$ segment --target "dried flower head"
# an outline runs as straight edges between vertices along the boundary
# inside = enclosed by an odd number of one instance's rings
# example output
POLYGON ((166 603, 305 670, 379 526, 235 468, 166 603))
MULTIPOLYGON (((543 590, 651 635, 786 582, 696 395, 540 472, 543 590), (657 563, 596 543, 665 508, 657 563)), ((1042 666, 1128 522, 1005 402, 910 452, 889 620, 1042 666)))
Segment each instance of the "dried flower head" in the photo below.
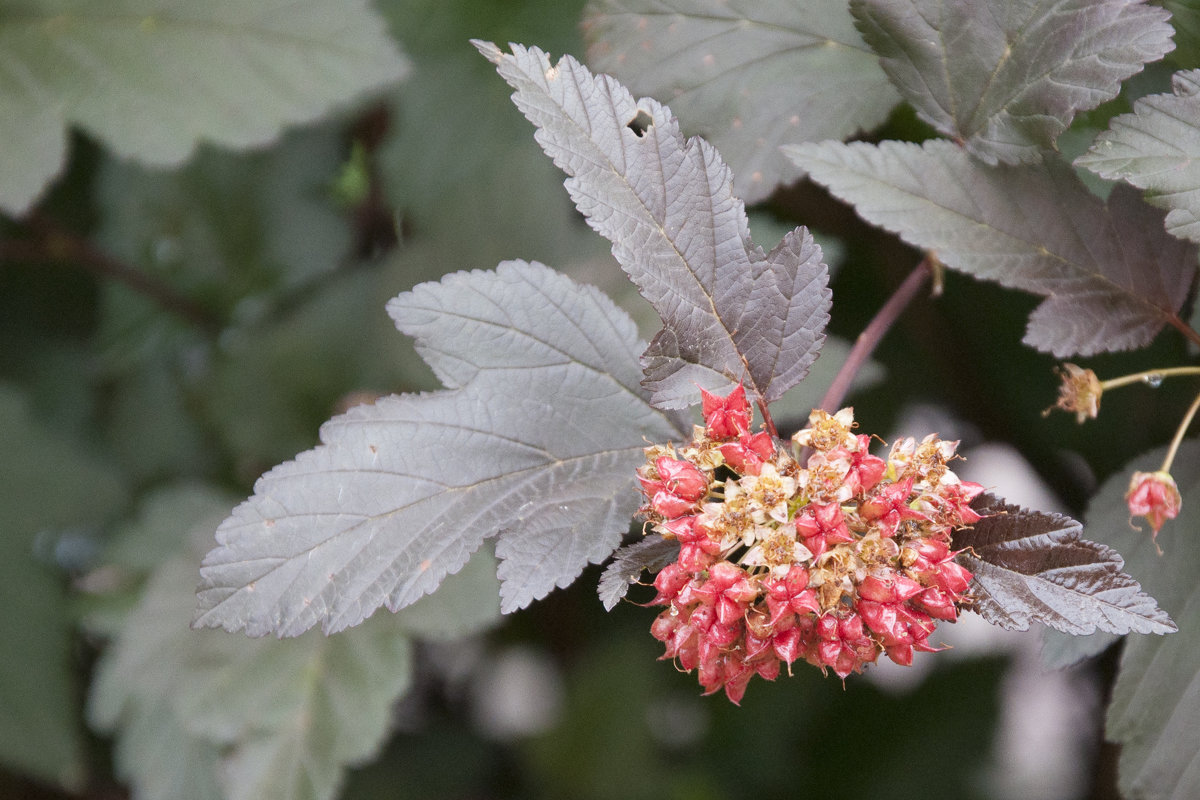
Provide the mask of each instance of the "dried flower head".
POLYGON ((951 531, 981 518, 969 505, 983 487, 961 480, 948 468, 957 444, 932 437, 901 442, 886 461, 869 453, 870 436, 854 434, 851 408, 832 415, 816 410, 788 448, 765 432, 750 433, 751 410, 740 386, 724 398, 704 393, 705 426, 696 426, 692 441, 678 448, 648 447, 646 464, 638 470, 646 501, 642 511, 656 533, 680 542, 679 557, 656 575, 653 605, 665 606, 650 630, 665 646, 664 655, 689 672, 695 669, 706 694, 722 690, 737 704, 754 674, 770 680, 800 659, 845 678, 885 654, 898 664, 911 664, 915 652, 936 650, 929 640, 938 621, 953 622, 969 597, 970 573, 956 562, 950 549, 951 531), (808 446, 814 451, 801 464, 796 454, 808 446))
POLYGON ((1057 371, 1062 381, 1059 390, 1059 396, 1054 407, 1046 409, 1044 415, 1056 408, 1076 414, 1078 424, 1097 417, 1103 388, 1095 373, 1089 369, 1084 369, 1072 363, 1064 363, 1057 371))
POLYGON ((1155 472, 1134 472, 1125 496, 1131 516, 1144 516, 1151 525, 1154 541, 1165 520, 1175 518, 1180 511, 1182 500, 1177 484, 1169 472, 1160 470, 1155 472))

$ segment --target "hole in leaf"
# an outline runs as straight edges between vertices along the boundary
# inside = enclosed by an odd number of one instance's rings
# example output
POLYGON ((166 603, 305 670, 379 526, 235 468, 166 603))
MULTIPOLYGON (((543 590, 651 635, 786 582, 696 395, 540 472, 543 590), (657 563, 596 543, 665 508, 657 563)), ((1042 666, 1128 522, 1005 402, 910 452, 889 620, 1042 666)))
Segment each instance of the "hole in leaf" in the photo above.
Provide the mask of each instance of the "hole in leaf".
POLYGON ((653 124, 653 119, 646 111, 639 109, 634 117, 627 123, 627 127, 634 132, 635 136, 642 137, 645 133, 653 124))

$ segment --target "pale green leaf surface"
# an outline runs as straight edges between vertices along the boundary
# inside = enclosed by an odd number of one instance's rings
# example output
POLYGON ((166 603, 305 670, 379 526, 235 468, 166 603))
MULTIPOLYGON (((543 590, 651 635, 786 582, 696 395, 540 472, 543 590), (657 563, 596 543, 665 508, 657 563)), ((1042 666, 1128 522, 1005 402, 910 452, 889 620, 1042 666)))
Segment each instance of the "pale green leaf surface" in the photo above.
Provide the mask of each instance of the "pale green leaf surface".
POLYGON ((181 0, 112 0, 102 3, 79 0, 28 0, 0 16, 0 106, 6 145, 5 168, 0 174, 0 208, 16 214, 33 202, 58 167, 65 148, 65 126, 79 125, 105 142, 118 155, 158 164, 179 164, 201 139, 239 148, 272 141, 284 125, 311 121, 364 92, 382 88, 403 76, 406 64, 366 0, 338 3, 317 0, 217 0, 198 4, 181 0))
POLYGON ((388 310, 437 372, 458 388, 429 394, 390 396, 332 419, 320 430, 323 444, 262 476, 252 496, 223 523, 202 569, 196 624, 260 634, 295 635, 320 622, 328 633, 359 623, 383 604, 394 611, 433 591, 446 575, 457 572, 484 540, 497 535, 503 609, 514 610, 575 579, 587 563, 597 563, 613 552, 639 503, 633 475, 646 442, 678 438, 682 423, 648 405, 638 384, 637 354, 642 345, 629 318, 601 294, 537 264, 506 262, 493 272, 456 273, 391 300, 388 310))
POLYGON ((1175 30, 1174 41, 1177 47, 1168 57, 1179 66, 1188 69, 1200 66, 1200 7, 1192 0, 1162 0, 1161 5, 1171 13, 1170 23, 1175 30))
POLYGON ((849 4, 864 38, 879 55, 881 66, 921 118, 989 164, 1037 162, 1079 111, 1091 109, 1118 95, 1123 81, 1170 50, 1172 29, 1163 10, 1129 0, 854 0, 849 4))
POLYGON ((149 573, 170 556, 186 548, 193 548, 208 538, 212 529, 227 513, 231 498, 228 492, 202 483, 181 481, 157 488, 140 501, 137 516, 114 529, 100 558, 101 564, 144 573, 149 573))
POLYGON ((119 475, 77 443, 42 426, 18 390, 0 384, 0 423, 5 447, 0 452, 0 486, 4 486, 4 500, 0 504, 0 604, 6 611, 0 619, 0 637, 5 645, 0 664, 0 763, 52 783, 78 788, 83 778, 83 755, 75 703, 77 690, 71 666, 71 628, 64 590, 64 578, 33 556, 33 538, 41 532, 52 540, 63 527, 97 525, 117 509, 125 496, 119 475))
POLYGON ((116 776, 134 789, 134 800, 226 800, 220 781, 221 746, 192 736, 186 729, 184 722, 170 705, 159 698, 148 698, 129 702, 123 713, 120 732, 114 747, 113 759, 116 776))
POLYGON ((1188 500, 1200 497, 1200 444, 1190 440, 1182 445, 1171 469, 1184 499, 1178 518, 1166 522, 1156 538, 1164 553, 1157 554, 1148 524, 1139 517, 1132 526, 1124 497, 1132 472, 1157 470, 1166 451, 1162 446, 1135 459, 1103 483, 1087 510, 1086 534, 1115 548, 1126 558, 1126 568, 1175 620, 1181 632, 1167 637, 1130 636, 1126 639, 1107 719, 1107 736, 1122 745, 1118 782, 1124 796, 1146 800, 1200 796, 1200 731, 1194 722, 1200 717, 1200 642, 1200 589, 1195 576, 1200 575, 1200 507, 1188 500))
POLYGON ((802 174, 778 153, 780 144, 846 138, 861 130, 870 130, 883 122, 899 99, 872 52, 865 46, 851 19, 845 0, 734 2, 714 0, 595 0, 585 12, 584 31, 589 44, 587 60, 596 71, 612 74, 638 95, 649 95, 670 106, 688 132, 704 136, 719 150, 734 172, 735 192, 749 204, 765 199, 777 186, 794 181, 802 174))
MULTIPOLYGON (((1200 793, 1200 734, 1194 722, 1200 715, 1200 647, 1195 633, 1200 629, 1200 591, 1195 577, 1200 573, 1200 509, 1188 499, 1200 496, 1200 444, 1190 440, 1182 445, 1171 469, 1184 499, 1178 518, 1166 522, 1156 538, 1164 553, 1158 554, 1145 519, 1131 521, 1124 497, 1133 471, 1154 471, 1162 464, 1165 446, 1141 455, 1112 476, 1099 488, 1086 513, 1086 535, 1118 550, 1125 556, 1126 568, 1175 620, 1181 632, 1167 637, 1127 636, 1105 725, 1108 738, 1122 745, 1119 767, 1119 785, 1124 797, 1153 800, 1190 798, 1200 793)), ((1117 639, 1111 636, 1082 637, 1078 642, 1058 635, 1046 637, 1045 660, 1058 667, 1098 653, 1117 639)))
POLYGON ((344 132, 332 124, 289 132, 265 152, 236 153, 203 146, 185 166, 171 170, 106 159, 97 176, 96 201, 104 213, 94 239, 106 253, 161 278, 191 298, 222 310, 251 295, 294 288, 335 270, 348 257, 351 244, 345 211, 335 206, 330 190, 336 175, 335 166, 345 153, 344 132))
POLYGON ((894 232, 911 245, 933 251, 947 267, 1046 297, 1031 315, 1024 342, 1060 357, 1134 348, 1146 345, 1179 311, 1195 278, 1196 248, 1167 235, 1161 228, 1161 215, 1127 191, 1114 191, 1107 204, 1090 194, 1069 168, 1050 160, 1035 167, 986 167, 949 141, 928 141, 924 145, 896 142, 843 144, 834 142, 790 146, 786 153, 837 197, 852 204, 863 219, 894 232))
POLYGON ((515 112, 505 87, 469 43, 470 38, 483 36, 505 42, 519 30, 523 36, 559 51, 572 52, 582 48, 575 31, 583 0, 547 3, 536 0, 519 0, 501 5, 491 2, 447 3, 434 0, 393 0, 379 7, 393 22, 393 30, 412 60, 412 71, 391 97, 391 124, 377 156, 383 187, 392 207, 403 216, 406 245, 420 239, 438 245, 424 257, 441 269, 424 273, 427 280, 467 266, 488 265, 516 256, 553 265, 570 275, 574 263, 604 259, 603 275, 596 271, 583 278, 617 299, 604 277, 628 287, 627 279, 610 263, 606 243, 582 225, 562 186, 562 174, 531 140, 527 122, 515 112))
POLYGON ((314 633, 298 639, 253 641, 216 631, 192 631, 188 625, 193 605, 190 580, 196 566, 189 557, 175 557, 165 562, 153 576, 140 603, 112 648, 102 658, 89 701, 89 719, 98 730, 118 734, 118 769, 143 798, 204 797, 216 780, 224 796, 310 800, 333 797, 346 767, 372 756, 388 731, 391 705, 409 685, 410 641, 394 619, 384 618, 335 638, 314 633), (160 741, 146 730, 146 715, 176 739, 176 746, 164 752, 160 741), (199 784, 178 795, 180 780, 192 774, 199 784))
POLYGON ((713 148, 702 139, 685 140, 671 111, 650 97, 638 100, 608 75, 595 76, 569 55, 552 65, 544 52, 514 44, 510 55, 490 43, 476 41, 476 45, 515 90, 513 100, 537 129, 535 139, 568 177, 566 185, 572 199, 592 227, 611 241, 613 254, 665 323, 641 359, 655 406, 677 409, 699 401, 698 387, 717 389, 741 382, 754 397, 771 403, 807 374, 823 342, 830 301, 827 270, 819 247, 805 228, 794 229, 768 254, 751 242, 744 204, 733 194, 732 175, 713 148))
POLYGON ((1165 222, 1166 228, 1172 235, 1200 242, 1200 70, 1176 73, 1173 79, 1174 94, 1160 94, 1143 97, 1135 102, 1133 113, 1121 115, 1111 120, 1109 129, 1100 134, 1086 153, 1074 162, 1109 180, 1124 180, 1144 190, 1147 201, 1168 210, 1165 222))

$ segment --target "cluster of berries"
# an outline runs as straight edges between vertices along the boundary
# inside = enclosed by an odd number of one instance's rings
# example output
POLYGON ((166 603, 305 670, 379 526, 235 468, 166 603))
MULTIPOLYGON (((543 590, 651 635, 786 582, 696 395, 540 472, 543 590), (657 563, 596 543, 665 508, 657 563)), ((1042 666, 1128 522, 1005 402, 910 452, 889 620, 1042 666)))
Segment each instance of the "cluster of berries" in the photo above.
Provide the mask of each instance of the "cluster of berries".
POLYGON ((651 627, 652 634, 666 645, 665 655, 689 673, 694 668, 707 694, 722 690, 737 704, 755 673, 771 681, 798 658, 845 678, 886 653, 895 663, 910 665, 915 651, 935 651, 929 640, 938 620, 956 621, 960 606, 969 601, 970 572, 955 562, 950 546, 952 530, 980 520, 970 504, 984 487, 961 480, 947 466, 958 444, 930 437, 896 441, 886 461, 869 453, 870 436, 855 434, 851 408, 833 415, 815 410, 789 447, 766 432, 750 433, 751 410, 741 386, 725 397, 703 392, 704 426, 695 426, 692 440, 681 447, 657 445, 646 448, 647 462, 637 471, 647 503, 640 509, 652 531, 679 542, 678 558, 658 572, 653 583, 658 593, 649 604, 666 606, 651 627))

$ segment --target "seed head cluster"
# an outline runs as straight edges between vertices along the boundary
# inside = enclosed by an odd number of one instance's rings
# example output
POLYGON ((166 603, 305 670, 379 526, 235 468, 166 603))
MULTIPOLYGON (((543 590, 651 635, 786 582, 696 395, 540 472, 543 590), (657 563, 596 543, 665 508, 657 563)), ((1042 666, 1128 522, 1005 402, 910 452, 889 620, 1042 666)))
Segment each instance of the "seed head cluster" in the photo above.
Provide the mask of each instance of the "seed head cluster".
POLYGON ((695 426, 692 440, 682 446, 656 445, 646 448, 647 463, 637 470, 646 502, 641 511, 650 530, 680 544, 678 557, 655 575, 653 605, 664 606, 650 630, 666 647, 664 655, 689 672, 695 668, 706 694, 722 690, 738 704, 755 674, 771 680, 799 659, 845 678, 885 654, 898 664, 911 665, 914 652, 938 650, 928 641, 938 621, 955 621, 960 607, 969 601, 970 572, 955 562, 950 533, 981 518, 969 505, 984 487, 960 480, 948 467, 958 444, 930 436, 919 442, 909 437, 895 442, 886 460, 868 453, 871 437, 854 433, 853 411, 815 412, 787 446, 764 431, 750 433, 752 413, 741 386, 724 398, 703 391, 704 426, 695 426))

